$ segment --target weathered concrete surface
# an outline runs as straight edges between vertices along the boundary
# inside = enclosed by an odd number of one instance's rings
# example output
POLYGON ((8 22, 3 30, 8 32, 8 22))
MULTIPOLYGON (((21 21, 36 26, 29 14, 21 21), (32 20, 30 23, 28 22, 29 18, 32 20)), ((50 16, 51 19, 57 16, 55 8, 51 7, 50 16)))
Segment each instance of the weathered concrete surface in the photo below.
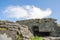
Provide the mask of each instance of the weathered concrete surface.
POLYGON ((18 32, 19 35, 22 35, 23 39, 23 40, 27 39, 28 40, 32 35, 33 34, 29 31, 28 26, 17 24, 19 23, 16 23, 8 21, 0 21, 0 34, 4 35, 2 34, 6 33, 8 37, 11 37, 11 40, 16 40, 16 36, 18 32))
POLYGON ((10 36, 9 38, 5 32, 4 34, 0 34, 0 40, 12 40, 12 38, 10 36))
POLYGON ((29 31, 28 26, 22 25, 23 26, 19 28, 22 29, 20 31, 23 37, 23 40, 28 40, 33 36, 31 32, 29 31))
POLYGON ((15 39, 17 32, 14 30, 18 29, 18 27, 17 23, 12 22, 8 21, 0 21, 0 34, 4 35, 3 34, 5 33, 7 37, 11 37, 11 40, 17 40, 15 39))
POLYGON ((51 19, 51 18, 43 18, 43 19, 30 19, 30 20, 22 20, 22 21, 17 21, 17 23, 21 24, 21 25, 27 25, 28 26, 28 28, 33 35, 35 29, 34 28, 36 27, 36 28, 38 28, 38 30, 39 32, 50 32, 50 36, 56 36, 55 34, 56 34, 56 27, 57 27, 56 19, 51 19), (34 29, 34 30, 33 29, 34 29))
MULTIPOLYGON (((56 40, 59 39, 60 40, 59 38, 60 38, 60 32, 60 28, 57 27, 56 19, 46 18, 42 19, 36 19, 24 20, 15 22, 7 21, 0 20, 0 34, 2 35, 6 35, 7 38, 8 36, 11 40, 16 40, 16 35, 18 34, 22 36, 23 38, 23 40, 29 40, 32 35, 33 37, 35 32, 36 33, 35 31, 38 31, 37 35, 41 33, 39 32, 44 32, 42 33, 46 32, 47 32, 51 33, 48 35, 51 37, 46 38, 48 37, 43 38, 46 40, 55 40, 56 37, 56 40), (36 28, 38 29, 33 29, 36 28), (4 30, 4 28, 5 28, 5 29, 4 30), (11 39, 11 38, 12 38, 13 39, 11 39), (58 36, 59 36, 59 37, 58 37, 58 36)), ((46 34, 44 34, 44 35, 45 35, 46 34)), ((0 36, 0 38, 1 38, 1 37, 0 36)), ((43 35, 43 34, 42 34, 42 35, 43 35)))
POLYGON ((47 18, 48 19, 34 19, 26 20, 18 21, 16 22, 22 25, 27 25, 29 28, 31 30, 33 26, 38 26, 39 27, 39 31, 56 31, 54 29, 56 26, 55 19, 51 19, 47 18))
POLYGON ((0 36, 1 40, 4 40, 2 39, 7 40, 15 40, 15 35, 17 34, 13 31, 6 31, 8 30, 4 31, 2 31, 4 30, 0 31, 0 36))

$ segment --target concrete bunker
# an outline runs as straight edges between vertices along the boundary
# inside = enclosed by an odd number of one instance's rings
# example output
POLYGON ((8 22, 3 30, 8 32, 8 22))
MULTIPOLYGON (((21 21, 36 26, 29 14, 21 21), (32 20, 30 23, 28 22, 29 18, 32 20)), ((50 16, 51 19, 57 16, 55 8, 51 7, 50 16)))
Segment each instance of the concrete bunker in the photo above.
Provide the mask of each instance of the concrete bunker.
POLYGON ((50 36, 51 32, 41 32, 39 31, 39 27, 37 26, 33 26, 32 28, 33 32, 33 35, 36 36, 42 37, 46 37, 50 36))

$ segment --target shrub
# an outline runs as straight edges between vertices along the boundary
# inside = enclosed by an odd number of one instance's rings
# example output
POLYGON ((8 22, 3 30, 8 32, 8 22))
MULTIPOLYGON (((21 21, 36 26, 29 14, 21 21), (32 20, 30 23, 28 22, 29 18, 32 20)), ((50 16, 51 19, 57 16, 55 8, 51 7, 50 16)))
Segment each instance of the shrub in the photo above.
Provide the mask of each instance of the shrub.
POLYGON ((34 36, 36 37, 31 37, 30 40, 43 40, 43 38, 42 37, 34 36))
POLYGON ((22 40, 22 37, 20 35, 16 35, 16 40, 22 40))

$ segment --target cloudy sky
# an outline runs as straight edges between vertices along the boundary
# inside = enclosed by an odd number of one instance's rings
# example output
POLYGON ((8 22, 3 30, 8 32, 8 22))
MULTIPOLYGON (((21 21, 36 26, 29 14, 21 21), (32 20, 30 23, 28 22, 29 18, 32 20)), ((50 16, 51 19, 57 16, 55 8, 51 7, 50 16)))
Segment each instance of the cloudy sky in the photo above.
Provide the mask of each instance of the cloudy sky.
POLYGON ((53 18, 57 19, 57 22, 60 23, 60 0, 0 0, 0 20, 7 20, 14 21, 18 20, 31 19, 37 19, 40 18, 38 19, 45 18, 53 18))

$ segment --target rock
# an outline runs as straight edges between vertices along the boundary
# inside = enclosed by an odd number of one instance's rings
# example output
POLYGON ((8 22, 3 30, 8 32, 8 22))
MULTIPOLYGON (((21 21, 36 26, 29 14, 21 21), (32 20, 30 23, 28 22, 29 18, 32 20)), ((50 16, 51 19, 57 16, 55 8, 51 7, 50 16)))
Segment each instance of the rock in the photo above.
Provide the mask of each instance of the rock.
POLYGON ((20 30, 22 34, 23 38, 23 40, 25 40, 26 38, 26 40, 32 37, 33 36, 31 32, 30 31, 27 26, 23 25, 23 26, 19 28, 22 30, 20 30))

